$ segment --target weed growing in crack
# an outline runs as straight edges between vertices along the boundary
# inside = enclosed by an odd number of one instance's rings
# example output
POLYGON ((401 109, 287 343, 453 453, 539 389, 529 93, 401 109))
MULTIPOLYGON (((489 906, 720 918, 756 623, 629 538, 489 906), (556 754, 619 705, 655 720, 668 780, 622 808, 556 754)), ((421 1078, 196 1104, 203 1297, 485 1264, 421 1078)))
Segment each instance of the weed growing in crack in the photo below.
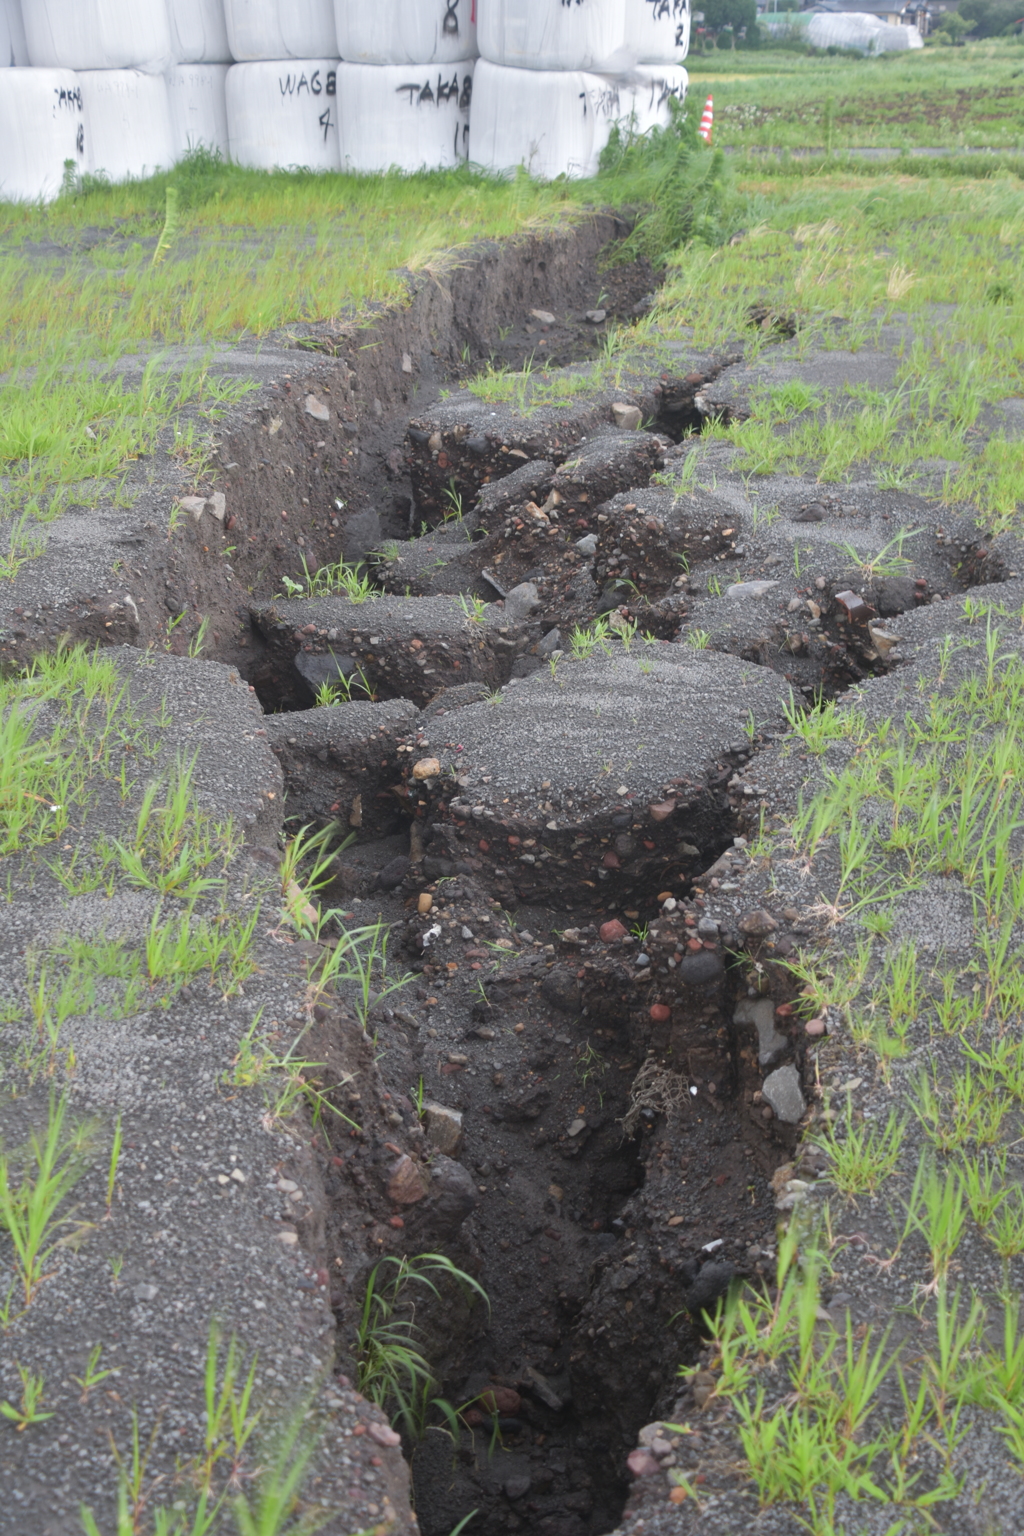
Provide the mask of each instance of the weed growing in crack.
POLYGON ((297 580, 287 576, 281 576, 287 597, 322 597, 339 593, 352 603, 358 605, 379 597, 380 593, 364 570, 347 564, 342 560, 320 567, 314 572, 310 572, 305 556, 302 554, 303 580, 297 580))
POLYGON ((440 1302, 443 1282, 451 1282, 467 1303, 479 1298, 490 1311, 487 1294, 476 1280, 456 1267, 444 1254, 426 1253, 413 1257, 386 1256, 369 1272, 357 1328, 357 1384, 360 1391, 386 1412, 414 1441, 423 1438, 431 1411, 438 1411, 458 1441, 457 1411, 438 1394, 433 1372, 421 1351, 422 1331, 416 1323, 411 1287, 420 1286, 440 1302))

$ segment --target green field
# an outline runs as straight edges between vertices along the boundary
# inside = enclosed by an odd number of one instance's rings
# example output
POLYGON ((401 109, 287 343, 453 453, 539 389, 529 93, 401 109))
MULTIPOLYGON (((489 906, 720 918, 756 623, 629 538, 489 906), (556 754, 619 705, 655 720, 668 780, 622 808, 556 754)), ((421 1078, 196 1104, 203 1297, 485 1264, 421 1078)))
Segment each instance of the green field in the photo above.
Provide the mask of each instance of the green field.
POLYGON ((731 150, 758 148, 831 148, 836 154, 853 147, 903 147, 988 148, 1004 151, 1024 150, 1024 42, 1015 38, 968 43, 963 48, 927 47, 921 51, 857 59, 804 54, 771 48, 694 54, 687 62, 693 97, 714 94, 714 142, 731 150))

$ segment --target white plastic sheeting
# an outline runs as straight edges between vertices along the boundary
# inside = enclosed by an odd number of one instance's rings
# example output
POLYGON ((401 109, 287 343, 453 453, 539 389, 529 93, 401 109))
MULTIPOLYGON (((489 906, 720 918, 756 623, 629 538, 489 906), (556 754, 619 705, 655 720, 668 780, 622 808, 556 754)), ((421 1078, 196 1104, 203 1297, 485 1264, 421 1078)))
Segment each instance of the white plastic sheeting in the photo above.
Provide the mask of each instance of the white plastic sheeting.
POLYGON ((333 0, 223 0, 231 56, 238 61, 308 60, 319 57, 332 58, 338 56, 333 0))
POLYGON ((106 70, 137 67, 153 73, 162 72, 173 60, 166 0, 22 0, 22 9, 30 61, 36 67, 61 67, 79 70, 106 70))
POLYGON ((640 133, 669 121, 668 97, 685 97, 688 76, 682 67, 651 66, 614 77, 579 71, 533 71, 504 68, 480 59, 474 73, 470 144, 470 160, 490 170, 508 171, 521 165, 541 180, 564 174, 573 178, 594 175, 614 122, 628 123, 640 133))
POLYGON ((878 53, 923 48, 923 41, 916 26, 889 26, 869 13, 819 13, 812 15, 807 27, 808 42, 821 49, 833 46, 857 50, 866 53, 878 53))
POLYGON ((172 67, 166 77, 174 159, 179 160, 191 150, 200 147, 219 151, 226 160, 229 152, 225 83, 229 64, 186 64, 172 67))
POLYGON ((29 65, 29 59, 21 9, 21 0, 0 0, 0 67, 23 67, 29 65))
POLYGON ((475 57, 477 52, 475 12, 478 0, 376 0, 373 6, 348 0, 334 0, 338 50, 346 62, 383 64, 454 63, 475 57))
POLYGON ((443 65, 369 65, 342 63, 337 70, 337 102, 341 164, 344 170, 364 172, 385 171, 392 167, 407 171, 453 167, 469 156, 469 109, 475 60, 443 65))
POLYGON ((84 71, 79 73, 85 116, 88 169, 95 173, 103 173, 112 181, 144 177, 173 164, 174 155, 167 86, 163 76, 130 69, 84 71))
POLYGON ((223 0, 167 0, 173 58, 179 63, 230 63, 232 59, 228 39, 223 0))
POLYGON ((673 65, 643 65, 637 67, 625 77, 615 82, 619 102, 609 102, 609 124, 616 119, 625 121, 634 133, 645 133, 656 126, 665 127, 670 119, 669 99, 674 98, 681 103, 685 100, 688 84, 688 75, 684 67, 673 65))
POLYGON ((229 69, 225 83, 230 155, 238 164, 261 169, 296 167, 329 170, 339 170, 337 95, 338 60, 328 58, 239 64, 229 69))
POLYGON ((641 63, 668 64, 677 63, 686 57, 689 45, 691 16, 689 0, 626 0, 625 31, 625 45, 628 54, 641 63))
POLYGON ((626 0, 574 0, 567 4, 562 0, 478 0, 477 29, 479 51, 482 58, 502 66, 541 70, 562 71, 614 69, 630 62, 626 44, 626 0))
POLYGON ((50 200, 61 190, 65 161, 73 160, 80 170, 86 168, 85 135, 81 89, 73 71, 25 68, 0 69, 0 145, 4 146, 0 162, 0 197, 5 199, 50 200))

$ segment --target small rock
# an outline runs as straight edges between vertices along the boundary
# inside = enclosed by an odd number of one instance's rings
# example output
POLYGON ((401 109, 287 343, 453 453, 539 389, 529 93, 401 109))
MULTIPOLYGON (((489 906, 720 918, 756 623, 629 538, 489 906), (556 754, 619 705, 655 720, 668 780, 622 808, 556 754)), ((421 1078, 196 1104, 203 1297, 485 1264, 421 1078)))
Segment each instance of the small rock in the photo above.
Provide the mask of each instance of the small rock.
POLYGON ((644 1426, 639 1430, 637 1437, 640 1447, 650 1449, 654 1440, 664 1436, 664 1426, 662 1422, 658 1421, 644 1426))
POLYGON ((586 1120, 582 1118, 575 1118, 568 1128, 567 1134, 571 1139, 580 1134, 586 1127, 586 1120))
POLYGON ((413 374, 413 361, 411 355, 407 352, 403 352, 401 367, 403 373, 409 374, 413 374))
POLYGON ((384 890, 393 890, 404 880, 411 866, 409 858, 401 855, 389 861, 379 872, 377 878, 377 884, 384 890))
POLYGON ((390 1448, 400 1445, 401 1441, 400 1435, 388 1425, 372 1422, 367 1427, 367 1435, 380 1446, 390 1448))
POLYGON ((473 941, 474 935, 472 931, 466 926, 461 927, 461 936, 464 941, 473 941))
POLYGON ((627 1465, 631 1473, 636 1477, 646 1476, 660 1471, 659 1462, 648 1450, 639 1448, 629 1453, 627 1460, 627 1465))
POLYGON ((455 1157, 462 1137, 463 1119, 461 1112, 432 1101, 427 1101, 423 1106, 423 1121, 428 1139, 433 1147, 446 1156, 455 1157))
POLYGON ((614 402, 611 407, 612 416, 615 423, 622 430, 638 430, 642 420, 642 413, 639 407, 622 402, 614 402))
POLYGON ((607 318, 607 311, 603 309, 598 308, 589 310, 585 313, 585 319, 593 324, 601 324, 607 318))
POLYGON ((741 932, 749 937, 764 937, 777 930, 778 925, 774 918, 765 909, 756 909, 743 915, 739 920, 738 926, 741 932))
POLYGON ((825 509, 819 503, 813 503, 801 509, 791 520, 796 523, 815 523, 823 521, 826 515, 825 509))
POLYGON ((650 804, 648 810, 651 819, 657 823, 667 820, 674 812, 677 803, 672 798, 667 800, 650 804))
POLYGON ((554 314, 548 311, 540 309, 531 309, 529 313, 531 317, 539 321, 541 324, 552 325, 556 323, 556 318, 554 314))
POLYGON ((240 1168, 236 1167, 231 1172, 230 1178, 237 1183, 242 1184, 246 1183, 246 1175, 240 1168))
POLYGON ((771 1065, 789 1046, 788 1038, 776 1029, 774 1004, 770 998, 744 998, 739 1003, 734 1014, 734 1022, 739 1025, 755 1025, 758 1035, 758 1060, 762 1068, 771 1065))
POLYGON ((312 394, 308 394, 305 399, 305 410, 308 415, 321 422, 328 422, 330 418, 330 412, 327 406, 312 394))
POLYGON ((777 1069, 765 1078, 762 1089, 764 1098, 779 1119, 785 1123, 796 1124, 802 1117, 806 1109, 798 1072, 794 1066, 786 1065, 777 1069))
POLYGON ((824 1035, 826 1031, 826 1024, 824 1018, 818 1017, 808 1021, 805 1025, 805 1033, 811 1037, 819 1037, 824 1035))
POLYGON ((516 1500, 522 1498, 531 1490, 531 1478, 526 1474, 508 1477, 504 1484, 504 1490, 509 1500, 516 1500))
POLYGON ((220 523, 224 523, 226 512, 226 497, 223 492, 214 491, 207 500, 206 507, 207 512, 215 518, 220 523))
POLYGON ((546 1406, 556 1412, 560 1411, 564 1406, 564 1400, 555 1390, 550 1381, 533 1367, 528 1367, 524 1373, 535 1393, 546 1406))
POLYGON ((719 923, 711 917, 703 916, 699 920, 697 926, 697 933, 699 937, 703 939, 714 940, 718 938, 719 932, 719 923))
POLYGON ((514 1416, 520 1411, 522 1400, 520 1394, 511 1388, 503 1386, 493 1386, 480 1394, 479 1401, 483 1407, 493 1413, 497 1413, 508 1416, 514 1416))
POLYGON ((671 1008, 665 1004, 657 1003, 651 1005, 649 1011, 649 1015, 652 1021, 658 1023, 667 1022, 671 1017, 671 1008))
POLYGON ((438 759, 434 757, 419 759, 413 766, 412 775, 415 780, 424 780, 438 777, 441 771, 441 767, 438 759))
POLYGON ((540 604, 540 596, 537 586, 532 582, 523 582, 510 590, 505 600, 505 614, 514 622, 525 621, 540 604))
POLYGON ((149 1302, 155 1299, 158 1293, 158 1288, 155 1284, 141 1283, 133 1287, 133 1296, 136 1301, 142 1303, 149 1302))
POLYGON ((188 512, 198 521, 206 507, 206 498, 189 496, 178 499, 178 505, 184 510, 188 512))
POLYGON ((619 920, 613 919, 602 924, 599 929, 599 939, 605 943, 610 943, 627 936, 627 930, 619 920))
POLYGON ((433 904, 433 899, 430 893, 424 892, 419 895, 417 902, 417 910, 420 915, 425 915, 430 912, 433 904))
POLYGON ((702 986, 720 979, 724 971, 722 959, 716 952, 701 949, 701 952, 687 955, 677 966, 676 975, 681 982, 689 986, 702 986))
POLYGON ((755 598, 764 595, 780 584, 776 580, 756 580, 746 582, 736 583, 726 588, 725 596, 736 599, 755 598))
POLYGON ((407 1154, 403 1154, 391 1166, 387 1187, 388 1198, 397 1204, 413 1204, 425 1197, 428 1192, 426 1177, 421 1169, 407 1154))
POLYGON ((597 553, 598 543, 597 534, 590 533, 577 540, 575 546, 581 553, 587 556, 592 556, 597 553))

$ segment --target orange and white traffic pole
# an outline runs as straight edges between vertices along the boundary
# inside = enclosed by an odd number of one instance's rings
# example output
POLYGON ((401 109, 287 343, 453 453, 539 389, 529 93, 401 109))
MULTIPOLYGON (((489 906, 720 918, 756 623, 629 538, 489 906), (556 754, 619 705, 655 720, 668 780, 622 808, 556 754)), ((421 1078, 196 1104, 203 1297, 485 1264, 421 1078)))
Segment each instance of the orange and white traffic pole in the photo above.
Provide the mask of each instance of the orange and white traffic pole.
POLYGON ((698 135, 704 139, 706 143, 711 144, 713 124, 713 98, 709 95, 706 100, 698 129, 698 135))

